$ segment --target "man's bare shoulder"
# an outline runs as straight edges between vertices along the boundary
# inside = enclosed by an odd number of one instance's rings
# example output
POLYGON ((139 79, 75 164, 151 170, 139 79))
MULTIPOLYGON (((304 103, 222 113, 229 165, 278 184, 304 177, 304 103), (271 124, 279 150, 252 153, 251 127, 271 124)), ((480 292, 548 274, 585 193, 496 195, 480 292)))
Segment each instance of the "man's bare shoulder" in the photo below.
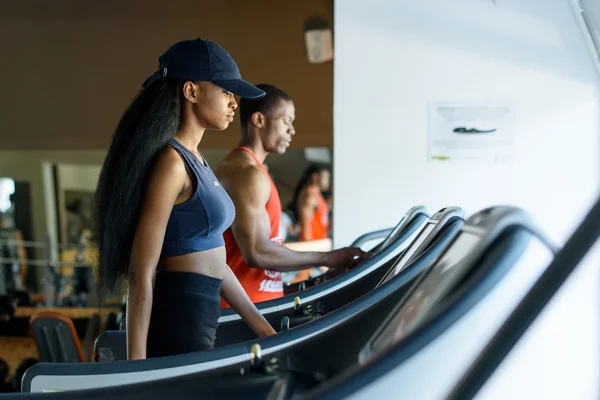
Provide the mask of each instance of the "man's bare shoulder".
POLYGON ((244 152, 233 152, 226 157, 215 169, 215 174, 227 191, 228 190, 257 189, 262 190, 264 187, 269 188, 268 181, 263 171, 254 159, 249 155, 244 152))

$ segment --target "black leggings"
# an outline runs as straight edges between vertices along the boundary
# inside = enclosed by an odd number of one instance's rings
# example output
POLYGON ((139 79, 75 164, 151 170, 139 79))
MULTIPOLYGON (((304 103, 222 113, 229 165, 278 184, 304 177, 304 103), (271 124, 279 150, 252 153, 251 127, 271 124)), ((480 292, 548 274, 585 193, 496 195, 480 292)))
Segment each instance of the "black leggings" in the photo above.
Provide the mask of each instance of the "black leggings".
POLYGON ((222 280, 195 273, 183 272, 158 272, 156 276, 151 317, 147 341, 147 358, 158 357, 208 350, 214 347, 220 314, 220 293, 222 280))

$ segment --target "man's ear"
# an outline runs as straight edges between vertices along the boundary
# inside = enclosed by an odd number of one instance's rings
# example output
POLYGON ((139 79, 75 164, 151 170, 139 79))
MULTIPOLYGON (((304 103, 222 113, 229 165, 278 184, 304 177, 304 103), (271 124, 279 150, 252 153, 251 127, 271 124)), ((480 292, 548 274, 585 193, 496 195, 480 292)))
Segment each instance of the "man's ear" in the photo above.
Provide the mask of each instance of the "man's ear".
POLYGON ((251 118, 252 124, 259 128, 260 128, 264 127, 265 123, 265 118, 263 114, 259 112, 255 112, 252 116, 251 118))

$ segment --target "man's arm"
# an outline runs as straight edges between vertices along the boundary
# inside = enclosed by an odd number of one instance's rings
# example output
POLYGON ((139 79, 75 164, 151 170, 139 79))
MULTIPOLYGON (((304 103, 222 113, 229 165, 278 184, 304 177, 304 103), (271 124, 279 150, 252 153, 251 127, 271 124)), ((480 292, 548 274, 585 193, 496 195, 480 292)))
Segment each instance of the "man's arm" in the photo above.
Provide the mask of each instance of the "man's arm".
POLYGON ((367 255, 357 248, 348 248, 326 253, 316 252, 299 252, 291 250, 270 240, 271 228, 268 214, 265 207, 270 195, 270 184, 260 169, 253 167, 247 167, 220 180, 229 193, 236 207, 236 217, 232 227, 232 232, 246 263, 252 267, 283 272, 302 270, 310 267, 326 265, 334 268, 339 267, 350 267, 362 261, 367 255))
POLYGON ((332 240, 328 238, 324 239, 299 242, 286 242, 282 245, 294 251, 315 251, 324 252, 331 251, 333 247, 332 240))

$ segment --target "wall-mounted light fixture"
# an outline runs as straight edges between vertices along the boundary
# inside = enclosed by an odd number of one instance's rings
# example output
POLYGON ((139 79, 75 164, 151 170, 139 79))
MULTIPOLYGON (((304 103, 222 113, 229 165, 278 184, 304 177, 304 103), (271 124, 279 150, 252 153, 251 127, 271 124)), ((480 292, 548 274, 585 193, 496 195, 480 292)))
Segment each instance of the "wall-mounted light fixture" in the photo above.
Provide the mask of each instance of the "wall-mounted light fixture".
POLYGON ((306 20, 304 28, 305 42, 307 54, 307 58, 310 63, 324 63, 333 60, 333 37, 331 28, 329 23, 325 18, 315 16, 306 20))

